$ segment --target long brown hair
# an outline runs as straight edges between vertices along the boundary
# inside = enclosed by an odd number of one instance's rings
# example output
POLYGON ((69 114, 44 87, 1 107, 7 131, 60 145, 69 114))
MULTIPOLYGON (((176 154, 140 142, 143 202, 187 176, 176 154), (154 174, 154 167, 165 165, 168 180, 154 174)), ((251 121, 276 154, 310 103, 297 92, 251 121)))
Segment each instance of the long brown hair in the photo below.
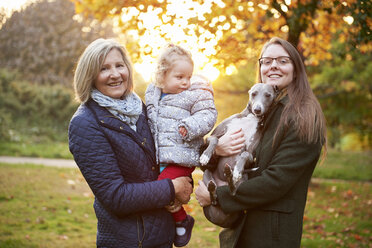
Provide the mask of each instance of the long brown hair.
MULTIPOLYGON (((288 126, 289 122, 293 122, 296 129, 296 133, 302 142, 311 143, 321 142, 324 147, 324 156, 326 152, 327 137, 326 136, 326 121, 320 105, 309 84, 304 64, 300 55, 296 48, 287 41, 276 37, 274 37, 263 46, 260 56, 261 58, 262 55, 269 46, 274 44, 281 45, 288 54, 292 61, 294 69, 293 74, 293 81, 287 86, 287 90, 289 101, 284 108, 276 133, 277 134, 279 129, 284 126, 288 126)), ((258 81, 262 82, 260 70, 260 66, 259 64, 258 81)))

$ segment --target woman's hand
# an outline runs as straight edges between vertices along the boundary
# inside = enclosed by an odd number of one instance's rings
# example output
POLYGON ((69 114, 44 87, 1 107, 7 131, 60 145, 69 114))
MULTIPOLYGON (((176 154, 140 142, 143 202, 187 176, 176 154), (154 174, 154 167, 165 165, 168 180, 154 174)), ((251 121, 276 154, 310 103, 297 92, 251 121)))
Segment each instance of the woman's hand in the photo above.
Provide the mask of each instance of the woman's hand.
POLYGON ((228 132, 221 137, 219 138, 218 143, 215 150, 216 154, 220 156, 229 156, 234 155, 239 153, 244 146, 245 139, 244 137, 244 133, 241 128, 240 130, 236 130, 229 132, 228 132))
POLYGON ((181 204, 185 204, 189 202, 191 193, 192 193, 193 189, 192 184, 191 185, 192 179, 189 177, 180 177, 172 180, 172 182, 174 186, 175 191, 175 195, 176 199, 180 201, 181 204))
POLYGON ((195 194, 196 198, 199 203, 201 207, 207 207, 207 206, 211 205, 211 201, 209 191, 208 191, 206 186, 203 181, 200 180, 199 183, 199 187, 195 190, 195 194))

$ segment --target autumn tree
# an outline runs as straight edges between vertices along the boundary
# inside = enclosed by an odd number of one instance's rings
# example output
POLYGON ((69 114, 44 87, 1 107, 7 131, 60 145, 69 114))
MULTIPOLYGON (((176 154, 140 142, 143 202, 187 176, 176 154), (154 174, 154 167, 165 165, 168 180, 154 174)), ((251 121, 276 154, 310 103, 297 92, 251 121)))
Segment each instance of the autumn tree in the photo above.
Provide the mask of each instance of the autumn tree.
POLYGON ((114 36, 112 29, 106 22, 102 24, 92 19, 83 19, 75 14, 74 4, 67 0, 57 0, 53 1, 43 0, 27 6, 25 9, 13 13, 10 17, 6 19, 0 30, 0 67, 6 68, 10 70, 17 70, 22 76, 22 78, 36 84, 57 84, 70 85, 72 81, 73 69, 81 53, 90 42, 99 37, 114 36))
MULTIPOLYGON (((220 66, 225 67, 231 64, 237 64, 257 55, 257 52, 270 37, 278 36, 288 40, 297 47, 306 59, 306 63, 316 65, 320 61, 331 58, 329 51, 332 40, 337 39, 343 42, 348 42, 358 49, 365 51, 371 51, 371 28, 372 2, 362 0, 332 1, 312 0, 257 0, 245 1, 241 0, 187 1, 160 1, 156 0, 138 1, 127 1, 73 0, 76 4, 78 13, 82 12, 87 16, 91 15, 100 20, 118 17, 118 21, 124 31, 137 30, 140 37, 153 29, 157 29, 162 37, 171 36, 163 26, 170 25, 177 25, 177 20, 183 20, 187 22, 188 26, 180 26, 187 35, 199 37, 198 45, 203 53, 212 46, 214 50, 213 54, 209 53, 213 58, 218 59, 220 66), (151 14, 154 19, 151 27, 147 26, 144 18, 145 14, 151 14)), ((151 44, 145 44, 142 53, 151 53, 151 44)), ((139 54, 141 47, 132 50, 139 54)))
POLYGON ((335 146, 340 140, 344 134, 351 133, 359 135, 361 141, 365 148, 372 148, 372 84, 371 80, 372 76, 372 53, 366 55, 357 50, 346 52, 345 44, 336 43, 330 51, 332 55, 333 60, 321 62, 320 70, 310 79, 313 85, 314 91, 322 105, 327 121, 330 144, 330 146, 335 146))

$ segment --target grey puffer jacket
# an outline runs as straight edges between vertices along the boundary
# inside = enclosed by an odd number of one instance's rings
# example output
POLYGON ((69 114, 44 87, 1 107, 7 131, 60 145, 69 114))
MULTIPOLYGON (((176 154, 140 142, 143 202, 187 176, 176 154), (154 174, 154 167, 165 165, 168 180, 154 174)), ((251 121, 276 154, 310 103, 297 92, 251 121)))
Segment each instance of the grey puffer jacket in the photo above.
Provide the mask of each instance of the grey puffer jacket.
POLYGON ((203 138, 213 127, 217 118, 217 111, 214 104, 213 91, 211 84, 197 81, 191 84, 190 88, 178 94, 169 94, 160 99, 161 95, 161 89, 153 84, 149 85, 146 91, 145 97, 150 128, 154 138, 156 150, 157 163, 166 163, 164 164, 175 163, 187 167, 200 166, 199 159, 199 153, 200 147, 203 143, 203 138), (184 138, 180 135, 178 130, 181 126, 186 127, 187 134, 184 138))

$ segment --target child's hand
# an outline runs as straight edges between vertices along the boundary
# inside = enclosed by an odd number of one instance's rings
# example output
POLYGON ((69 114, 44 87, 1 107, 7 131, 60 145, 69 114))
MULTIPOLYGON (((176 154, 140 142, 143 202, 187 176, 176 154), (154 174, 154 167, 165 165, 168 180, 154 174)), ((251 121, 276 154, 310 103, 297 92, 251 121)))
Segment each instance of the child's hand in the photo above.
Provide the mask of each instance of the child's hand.
POLYGON ((173 205, 170 205, 164 207, 169 211, 169 212, 174 213, 180 210, 182 206, 182 203, 177 199, 176 198, 173 205))
POLYGON ((185 127, 181 126, 183 127, 179 127, 179 132, 182 137, 185 137, 187 134, 188 133, 185 127))

